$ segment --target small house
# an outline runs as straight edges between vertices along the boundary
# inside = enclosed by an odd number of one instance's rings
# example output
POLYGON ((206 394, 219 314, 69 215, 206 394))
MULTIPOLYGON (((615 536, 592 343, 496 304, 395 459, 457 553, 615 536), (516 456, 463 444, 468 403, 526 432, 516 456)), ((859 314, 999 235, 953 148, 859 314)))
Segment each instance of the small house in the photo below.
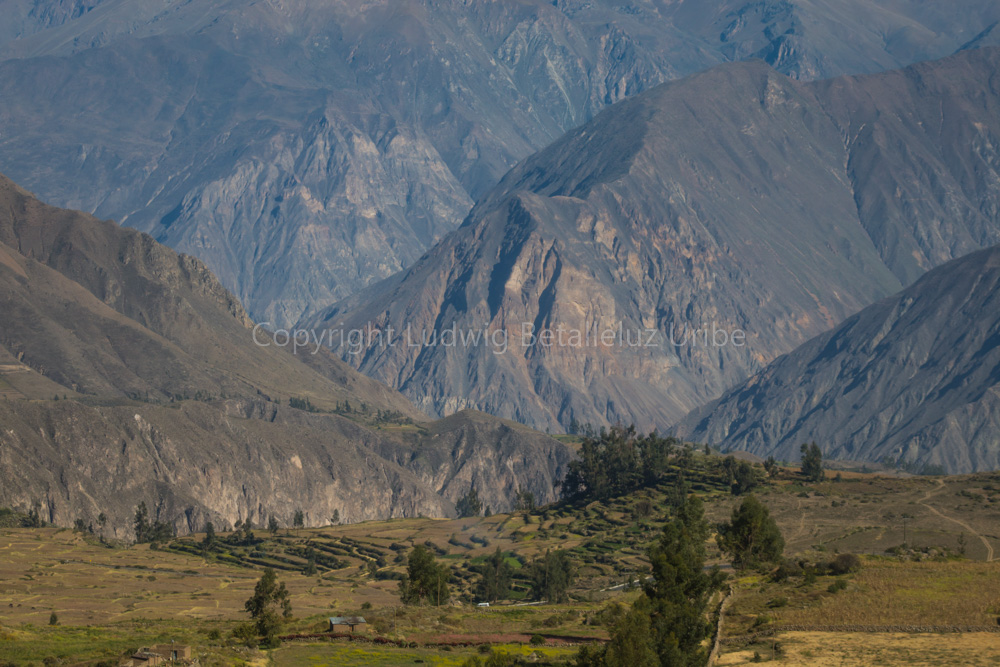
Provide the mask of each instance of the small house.
POLYGON ((153 651, 149 648, 140 648, 136 653, 132 655, 131 664, 136 666, 146 667, 165 664, 166 661, 163 656, 158 653, 153 651))
POLYGON ((154 665, 162 665, 170 662, 190 660, 192 654, 190 646, 172 643, 170 644, 162 644, 150 647, 142 647, 132 656, 130 664, 136 667, 148 667, 154 665))
POLYGON ((153 651, 160 654, 166 659, 170 661, 190 660, 192 654, 190 646, 186 645, 170 643, 172 644, 161 644, 153 647, 153 651))
POLYGON ((335 633, 349 634, 368 633, 367 621, 363 617, 355 616, 350 616, 348 617, 329 617, 329 631, 335 633))

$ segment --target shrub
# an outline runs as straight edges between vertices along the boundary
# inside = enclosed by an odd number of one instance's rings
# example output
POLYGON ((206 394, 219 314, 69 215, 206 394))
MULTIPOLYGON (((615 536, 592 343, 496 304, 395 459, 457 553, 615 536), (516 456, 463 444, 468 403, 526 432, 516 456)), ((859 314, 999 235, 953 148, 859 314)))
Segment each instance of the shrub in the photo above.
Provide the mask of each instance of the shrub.
POLYGON ((847 588, 847 582, 841 579, 838 579, 828 587, 827 591, 834 594, 847 588))
POLYGON ((838 575, 842 575, 856 572, 861 569, 862 563, 860 557, 854 554, 840 554, 830 562, 829 569, 832 574, 838 575))
POLYGON ((530 638, 529 642, 531 645, 536 646, 542 645, 545 643, 545 639, 541 635, 535 634, 530 638))
POLYGON ((778 608, 787 606, 789 600, 785 597, 777 597, 772 599, 767 602, 767 607, 772 608, 778 608))
POLYGON ((257 634, 255 624, 248 622, 244 622, 235 627, 232 632, 233 637, 238 641, 250 648, 257 648, 257 634))
POLYGON ((784 560, 772 574, 772 580, 779 583, 785 581, 790 577, 802 575, 803 571, 802 567, 794 561, 784 560))

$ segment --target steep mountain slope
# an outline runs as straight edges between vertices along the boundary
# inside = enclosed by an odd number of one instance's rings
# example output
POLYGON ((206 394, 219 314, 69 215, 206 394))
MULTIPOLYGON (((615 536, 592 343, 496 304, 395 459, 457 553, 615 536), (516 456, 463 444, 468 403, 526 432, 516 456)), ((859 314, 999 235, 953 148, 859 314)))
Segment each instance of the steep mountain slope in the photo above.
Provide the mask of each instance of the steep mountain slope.
POLYGON ((909 0, 734 1, 664 3, 645 0, 630 2, 427 0, 235 2, 231 0, 140 2, 129 0, 0 0, 0 51, 0 168, 47 200, 115 219, 153 235, 157 240, 202 259, 246 305, 254 319, 281 326, 408 266, 462 220, 471 207, 512 165, 608 105, 664 81, 732 59, 759 58, 800 79, 878 70, 949 54, 1000 20, 1000 6, 986 0, 960 0, 946 5, 909 0))
POLYGON ((221 527, 249 517, 260 523, 271 513, 288 523, 296 509, 303 509, 311 524, 325 524, 336 510, 346 522, 392 516, 445 515, 474 482, 493 508, 509 508, 520 486, 551 500, 571 452, 555 440, 484 415, 459 418, 459 424, 432 424, 400 394, 361 375, 326 351, 294 355, 279 337, 271 339, 251 323, 239 303, 199 261, 159 245, 148 236, 84 214, 47 206, 0 176, 0 445, 0 505, 28 508, 37 503, 51 520, 64 525, 105 512, 119 536, 129 537, 131 515, 140 499, 181 532, 202 527, 209 518, 221 527), (435 460, 434 477, 429 477, 421 460, 435 460), (290 408, 293 398, 320 413, 290 408))
POLYGON ((790 460, 798 458, 799 444, 816 440, 828 457, 885 462, 917 469, 934 465, 952 473, 996 469, 1000 463, 1000 246, 972 253, 938 267, 901 292, 868 307, 830 331, 812 339, 712 403, 691 413, 678 424, 675 433, 690 439, 790 460))
POLYGON ((153 241, 149 236, 81 213, 48 206, 0 175, 0 268, 5 274, 2 291, 4 319, 0 335, 0 344, 27 366, 81 395, 132 397, 161 400, 198 395, 302 397, 326 409, 348 399, 419 420, 425 418, 399 394, 358 374, 330 355, 321 353, 310 368, 254 326, 237 300, 225 290, 199 260, 175 252, 153 241))
POLYGON ((539 427, 633 422, 644 428, 666 426, 774 359, 877 299, 898 290, 903 281, 951 258, 1000 241, 1000 49, 983 49, 889 73, 798 84, 761 63, 729 64, 658 88, 621 103, 516 167, 477 205, 463 225, 408 270, 333 307, 305 324, 318 330, 369 330, 366 340, 338 346, 343 359, 401 391, 436 415, 469 406, 539 427), (489 343, 451 344, 438 336, 454 327, 460 332, 489 331, 489 343), (545 345, 520 333, 559 328, 585 336, 545 345), (620 330, 632 334, 600 340, 599 332, 620 330), (509 337, 506 350, 492 343, 509 337))

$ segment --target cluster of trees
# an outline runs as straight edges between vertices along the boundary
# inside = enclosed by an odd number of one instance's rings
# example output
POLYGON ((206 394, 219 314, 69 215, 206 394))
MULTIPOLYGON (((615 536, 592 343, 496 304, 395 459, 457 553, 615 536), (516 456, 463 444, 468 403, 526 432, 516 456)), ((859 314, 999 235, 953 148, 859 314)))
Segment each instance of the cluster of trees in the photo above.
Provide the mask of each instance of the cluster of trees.
POLYGON ((144 501, 137 506, 134 518, 134 527, 136 543, 146 543, 166 541, 172 539, 175 535, 174 529, 171 525, 158 520, 150 521, 148 509, 144 501))
POLYGON ((492 603, 505 599, 509 599, 512 590, 513 576, 513 569, 498 546, 494 553, 487 557, 485 562, 478 569, 480 577, 476 590, 478 599, 492 603))
POLYGON ((739 570, 758 567, 780 561, 784 548, 784 540, 774 519, 770 516, 769 509, 752 493, 744 499, 740 505, 733 510, 730 521, 718 525, 716 540, 721 551, 729 557, 734 567, 739 570))
POLYGON ((544 600, 553 604, 568 601, 568 592, 576 577, 576 569, 568 553, 562 550, 548 550, 529 563, 527 572, 529 579, 532 600, 544 600))
POLYGON ((432 604, 439 606, 447 602, 450 597, 449 584, 452 574, 447 565, 437 563, 429 550, 423 545, 416 545, 409 554, 407 561, 407 572, 399 584, 400 597, 404 604, 419 604, 425 600, 432 604))
POLYGON ((456 505, 456 510, 460 518, 478 516, 483 513, 484 507, 480 499, 476 487, 472 486, 467 494, 460 499, 456 505))
MULTIPOLYGON (((545 600, 551 602, 565 602, 569 597, 568 592, 576 577, 576 568, 567 551, 557 550, 549 550, 528 563, 523 570, 529 589, 529 597, 534 600, 545 600)), ((478 599, 492 603, 510 598, 513 590, 514 578, 514 570, 498 546, 494 553, 488 557, 484 563, 476 568, 480 578, 475 590, 478 599)))
POLYGON ((624 495, 642 487, 654 484, 660 480, 668 470, 672 454, 678 449, 683 453, 680 441, 671 437, 661 437, 655 431, 647 435, 638 435, 634 426, 626 427, 616 426, 609 430, 603 429, 594 437, 588 436, 583 439, 578 458, 570 463, 567 474, 561 485, 563 497, 575 499, 603 500, 624 495))
POLYGON ((723 459, 721 466, 723 474, 726 478, 732 495, 742 495, 752 490, 761 484, 761 479, 753 465, 745 461, 738 461, 734 456, 728 456, 723 459))
MULTIPOLYGON (((705 569, 706 543, 710 534, 710 527, 704 516, 703 504, 696 495, 683 495, 673 499, 670 515, 658 540, 648 552, 653 577, 644 584, 642 596, 615 622, 609 643, 600 647, 584 647, 578 655, 577 664, 581 667, 687 667, 705 664, 707 658, 705 641, 713 632, 707 613, 711 597, 723 584, 725 577, 717 568, 705 569)), ((751 494, 733 512, 730 521, 719 525, 717 539, 720 547, 739 570, 780 561, 784 543, 779 531, 766 506, 751 494)))
POLYGON ((695 495, 682 500, 674 509, 658 541, 649 551, 653 579, 646 583, 642 595, 615 625, 609 642, 603 647, 584 647, 578 655, 577 664, 581 667, 684 667, 704 664, 707 658, 703 641, 710 636, 711 628, 706 612, 712 594, 721 587, 724 577, 716 568, 705 570, 706 549, 704 545, 710 533, 701 502, 695 495))

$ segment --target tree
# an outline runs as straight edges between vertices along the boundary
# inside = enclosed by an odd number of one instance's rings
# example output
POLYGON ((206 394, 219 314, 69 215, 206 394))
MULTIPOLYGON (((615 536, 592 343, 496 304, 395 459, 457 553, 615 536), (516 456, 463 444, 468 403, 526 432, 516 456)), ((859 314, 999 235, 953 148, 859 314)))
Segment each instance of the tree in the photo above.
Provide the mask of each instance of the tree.
POLYGON ((54 626, 58 625, 59 622, 58 617, 55 611, 52 611, 50 615, 49 621, 49 625, 54 626))
POLYGON ((279 527, 276 517, 272 514, 269 518, 268 525, 268 530, 273 536, 277 534, 279 527))
POLYGON ((293 521, 293 527, 298 528, 304 527, 304 512, 300 509, 296 509, 294 514, 293 521))
POLYGON ((487 557, 486 561, 480 568, 481 577, 477 589, 477 593, 480 599, 494 603, 501 599, 505 599, 510 596, 513 571, 499 547, 492 555, 487 557))
POLYGON ((773 456, 768 456, 763 465, 768 477, 775 477, 779 471, 779 467, 776 461, 773 456))
POLYGON ((456 505, 456 509, 460 518, 478 516, 482 513, 483 506, 475 486, 472 486, 467 494, 460 499, 456 505))
POLYGON ((134 517, 134 530, 137 544, 145 541, 144 537, 148 534, 149 530, 148 509, 144 501, 141 501, 137 507, 134 517))
POLYGON ((205 529, 206 533, 202 543, 205 549, 211 549, 214 545, 216 541, 216 533, 213 522, 208 521, 205 529))
POLYGON ((438 606, 446 602, 450 596, 448 584, 451 577, 451 570, 445 565, 440 565, 436 563, 430 551, 423 545, 416 545, 408 556, 407 572, 400 584, 400 590, 401 598, 404 604, 419 604, 425 599, 438 606))
POLYGON ((278 645, 277 633, 281 626, 283 620, 291 616, 292 610, 288 592, 284 584, 278 582, 275 571, 271 568, 266 568, 256 585, 253 594, 245 603, 245 609, 251 618, 258 635, 264 638, 264 645, 272 647, 278 645))
POLYGON ((800 450, 802 457, 802 463, 801 470, 803 475, 808 481, 815 482, 822 481, 825 477, 822 453, 817 444, 814 442, 810 444, 802 444, 800 450))
POLYGON ((98 515, 97 519, 99 526, 103 529, 106 525, 107 521, 107 517, 105 513, 102 512, 98 515))
POLYGON ((308 559, 306 564, 303 569, 303 574, 307 576, 315 576, 318 572, 316 561, 315 549, 310 548, 308 552, 308 559))
POLYGON ((605 650, 602 663, 608 667, 659 667, 659 660, 652 631, 651 616, 648 604, 637 604, 617 622, 613 630, 612 637, 605 650))
POLYGON ((331 525, 340 525, 340 516, 339 509, 334 509, 330 521, 331 525))
POLYGON ((776 523, 771 516, 767 507, 751 494, 733 511, 730 523, 719 524, 717 542, 721 550, 729 556, 734 567, 741 570, 779 561, 784 548, 784 540, 776 523))
POLYGON ((565 602, 568 598, 568 590, 571 586, 576 576, 576 571, 573 563, 566 551, 558 550, 554 551, 548 550, 543 555, 537 558, 529 565, 528 574, 531 584, 531 597, 536 600, 546 600, 552 603, 565 602))
POLYGON ((674 512, 673 519, 665 525, 660 539, 650 550, 649 556, 652 569, 653 581, 644 585, 644 597, 650 600, 653 633, 660 663, 664 665, 699 665, 705 662, 702 643, 711 634, 711 625, 705 617, 710 596, 721 586, 723 575, 716 569, 705 571, 706 546, 709 532, 701 500, 695 496, 690 496, 674 512))

